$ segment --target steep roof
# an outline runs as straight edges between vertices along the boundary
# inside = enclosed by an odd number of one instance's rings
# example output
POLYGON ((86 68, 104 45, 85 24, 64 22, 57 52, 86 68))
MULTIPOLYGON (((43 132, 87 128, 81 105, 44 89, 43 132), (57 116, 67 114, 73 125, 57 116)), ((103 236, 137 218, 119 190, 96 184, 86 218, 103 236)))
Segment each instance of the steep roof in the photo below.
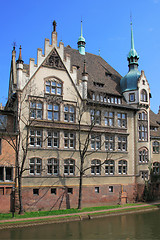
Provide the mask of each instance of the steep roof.
POLYGON ((69 46, 68 46, 66 47, 65 48, 65 53, 69 54, 71 57, 71 66, 74 66, 73 65, 77 67, 78 77, 79 81, 82 77, 82 74, 84 62, 84 58, 86 61, 86 68, 88 75, 88 90, 91 91, 105 93, 112 95, 114 95, 121 96, 120 81, 120 79, 123 77, 113 68, 102 58, 100 56, 89 53, 86 52, 85 56, 79 54, 78 50, 73 49, 69 46))
POLYGON ((160 114, 158 113, 159 114, 155 114, 151 109, 150 111, 150 126, 152 127, 156 127, 157 130, 155 131, 151 130, 150 134, 152 138, 153 137, 160 137, 160 114))

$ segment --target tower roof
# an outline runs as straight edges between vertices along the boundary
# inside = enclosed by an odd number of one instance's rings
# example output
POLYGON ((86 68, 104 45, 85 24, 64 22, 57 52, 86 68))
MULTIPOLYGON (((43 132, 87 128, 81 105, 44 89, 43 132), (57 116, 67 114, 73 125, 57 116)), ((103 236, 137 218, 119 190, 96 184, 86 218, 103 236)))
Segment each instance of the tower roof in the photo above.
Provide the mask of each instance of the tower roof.
POLYGON ((134 57, 133 58, 137 57, 138 60, 139 58, 139 56, 134 47, 134 41, 133 32, 132 21, 131 24, 131 48, 128 54, 128 58, 134 57))

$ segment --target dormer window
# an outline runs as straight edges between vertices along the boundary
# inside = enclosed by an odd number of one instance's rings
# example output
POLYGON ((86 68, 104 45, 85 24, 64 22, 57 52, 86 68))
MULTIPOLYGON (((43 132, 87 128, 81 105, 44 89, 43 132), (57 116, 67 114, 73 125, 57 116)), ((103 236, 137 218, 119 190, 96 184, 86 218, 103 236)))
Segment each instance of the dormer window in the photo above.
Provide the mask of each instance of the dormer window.
POLYGON ((58 95, 62 95, 62 83, 60 81, 56 80, 52 81, 46 81, 45 84, 45 92, 49 94, 58 95))
POLYGON ((130 102, 134 102, 135 100, 135 93, 130 93, 129 96, 129 100, 130 102))

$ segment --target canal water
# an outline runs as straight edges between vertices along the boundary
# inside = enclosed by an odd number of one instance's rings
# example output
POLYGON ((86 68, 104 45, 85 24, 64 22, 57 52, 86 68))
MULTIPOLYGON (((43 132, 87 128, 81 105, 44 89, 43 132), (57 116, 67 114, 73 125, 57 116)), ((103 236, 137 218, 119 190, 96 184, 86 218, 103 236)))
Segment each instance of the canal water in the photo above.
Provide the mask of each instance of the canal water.
POLYGON ((138 213, 116 216, 110 216, 110 217, 86 220, 76 222, 60 223, 29 227, 3 230, 0 230, 0 239, 12 239, 16 240, 33 239, 44 239, 42 240, 51 239, 55 240, 58 239, 62 239, 66 240, 70 239, 79 240, 90 240, 94 239, 99 240, 103 239, 112 240, 116 239, 117 240, 138 240, 149 240, 160 239, 160 210, 157 211, 138 213))

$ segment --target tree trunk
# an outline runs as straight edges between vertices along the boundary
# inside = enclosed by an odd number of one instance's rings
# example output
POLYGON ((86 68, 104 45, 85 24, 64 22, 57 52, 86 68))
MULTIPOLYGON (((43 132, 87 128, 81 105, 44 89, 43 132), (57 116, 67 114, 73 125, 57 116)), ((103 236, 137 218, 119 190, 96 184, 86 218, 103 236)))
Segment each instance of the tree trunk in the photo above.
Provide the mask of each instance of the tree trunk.
POLYGON ((22 182, 22 177, 19 173, 18 176, 18 189, 19 203, 19 214, 23 214, 24 211, 23 211, 22 196, 22 187, 21 180, 22 182))
POLYGON ((79 186, 79 192, 78 205, 78 209, 81 209, 82 208, 81 204, 82 200, 82 188, 83 174, 83 163, 81 163, 80 177, 79 186))

